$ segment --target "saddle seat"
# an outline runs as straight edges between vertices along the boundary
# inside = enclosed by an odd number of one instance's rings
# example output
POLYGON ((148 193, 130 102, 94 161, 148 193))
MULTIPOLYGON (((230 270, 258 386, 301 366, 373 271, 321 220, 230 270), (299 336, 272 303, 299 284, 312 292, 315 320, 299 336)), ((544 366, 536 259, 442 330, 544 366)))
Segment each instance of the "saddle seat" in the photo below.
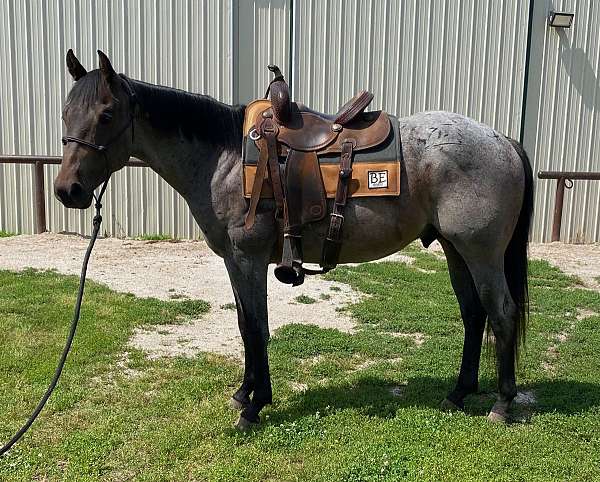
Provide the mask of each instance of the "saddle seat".
POLYGON ((300 285, 305 275, 318 273, 302 268, 302 228, 307 224, 323 220, 327 214, 327 194, 324 185, 319 158, 338 158, 338 171, 333 210, 330 214, 330 227, 324 244, 321 262, 322 273, 336 267, 341 247, 341 231, 344 219, 343 214, 352 178, 352 162, 354 154, 384 144, 390 135, 391 128, 389 116, 384 111, 363 112, 373 99, 373 94, 367 91, 361 91, 351 99, 335 114, 322 113, 290 100, 289 88, 278 68, 270 65, 268 69, 276 75, 268 87, 266 99, 270 92, 270 101, 255 101, 247 107, 246 120, 250 117, 253 124, 248 136, 258 149, 259 154, 245 226, 249 230, 254 224, 256 209, 267 173, 277 208, 276 217, 283 220, 284 237, 282 251, 282 260, 275 270, 276 277, 285 284, 300 285), (281 170, 281 158, 285 158, 283 176, 281 170))
MULTIPOLYGON (((325 121, 342 125, 348 124, 368 107, 374 98, 373 94, 365 90, 359 92, 342 106, 336 114, 329 114, 317 111, 299 102, 291 102, 288 108, 280 104, 274 105, 274 108, 277 112, 277 116, 283 116, 284 119, 292 119, 299 113, 309 113, 318 117, 325 121), (289 109, 289 114, 282 113, 282 109, 285 110, 289 109)), ((286 83, 284 89, 289 89, 286 83)))
POLYGON ((336 121, 338 116, 322 114, 293 102, 290 106, 290 114, 288 120, 284 123, 280 123, 274 105, 261 113, 263 118, 274 119, 278 129, 277 139, 284 147, 281 152, 285 155, 290 150, 305 152, 315 152, 319 154, 341 152, 342 144, 350 140, 355 141, 354 150, 366 149, 379 144, 388 136, 390 128, 387 114, 381 111, 367 112, 360 112, 360 116, 355 114, 351 120, 343 125, 336 121))

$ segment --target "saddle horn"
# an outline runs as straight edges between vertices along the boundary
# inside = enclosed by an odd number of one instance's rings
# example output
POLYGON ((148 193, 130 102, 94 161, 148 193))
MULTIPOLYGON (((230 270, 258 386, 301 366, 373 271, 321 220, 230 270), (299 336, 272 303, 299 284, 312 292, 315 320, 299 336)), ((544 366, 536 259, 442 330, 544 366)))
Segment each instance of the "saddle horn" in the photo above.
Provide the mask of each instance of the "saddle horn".
POLYGON ((291 119, 291 104, 288 84, 285 82, 284 77, 278 66, 272 64, 267 67, 275 76, 268 86, 265 98, 270 95, 271 102, 275 119, 280 124, 284 125, 291 119))

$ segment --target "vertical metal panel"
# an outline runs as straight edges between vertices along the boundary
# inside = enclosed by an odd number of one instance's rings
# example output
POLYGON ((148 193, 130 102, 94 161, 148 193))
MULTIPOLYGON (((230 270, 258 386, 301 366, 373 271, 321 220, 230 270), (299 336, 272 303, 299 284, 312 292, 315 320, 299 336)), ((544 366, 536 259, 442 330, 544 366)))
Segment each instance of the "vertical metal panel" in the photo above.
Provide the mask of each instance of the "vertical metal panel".
POLYGON ((424 110, 447 110, 463 113, 493 126, 505 134, 515 137, 519 134, 527 33, 528 3, 516 0, 300 0, 295 2, 294 21, 294 81, 297 98, 318 108, 334 111, 357 91, 365 88, 375 92, 374 106, 403 117, 424 110))
MULTIPOLYGON (((233 99, 232 58, 232 0, 97 0, 7 0, 0 3, 0 47, 4 55, 0 67, 0 154, 38 154, 61 155, 61 106, 72 84, 65 67, 65 50, 73 48, 85 67, 92 70, 97 64, 96 49, 107 52, 116 69, 138 79, 211 95, 230 104, 233 99)), ((114 175, 105 199, 105 229, 109 235, 126 236, 160 233, 180 237, 198 237, 199 231, 182 198, 152 171, 138 168, 122 170, 114 175)), ((0 165, 0 229, 19 232, 33 232, 32 170, 30 166, 0 165)), ((49 230, 89 233, 92 213, 66 210, 52 197, 52 182, 58 168, 48 166, 45 171, 49 230)))
POLYGON ((282 70, 287 80, 292 73, 287 71, 290 64, 291 40, 290 21, 291 9, 290 0, 242 0, 237 3, 238 10, 237 15, 237 58, 238 72, 235 80, 236 102, 247 103, 264 95, 266 87, 273 76, 267 69, 267 65, 272 64, 278 65, 282 70))
MULTIPOLYGON (((534 32, 537 41, 532 48, 532 62, 538 62, 535 76, 530 83, 531 98, 528 102, 528 111, 525 135, 525 145, 532 158, 536 170, 600 171, 600 139, 599 133, 600 97, 600 3, 594 0, 568 0, 556 1, 544 0, 536 4, 534 32), (572 29, 556 29, 547 25, 547 15, 552 10, 576 13, 572 29)), ((574 189, 566 191, 562 225, 561 240, 569 242, 600 242, 600 183, 592 181, 576 181, 574 189)), ((534 239, 540 241, 550 241, 556 181, 539 181, 537 187, 534 239)))

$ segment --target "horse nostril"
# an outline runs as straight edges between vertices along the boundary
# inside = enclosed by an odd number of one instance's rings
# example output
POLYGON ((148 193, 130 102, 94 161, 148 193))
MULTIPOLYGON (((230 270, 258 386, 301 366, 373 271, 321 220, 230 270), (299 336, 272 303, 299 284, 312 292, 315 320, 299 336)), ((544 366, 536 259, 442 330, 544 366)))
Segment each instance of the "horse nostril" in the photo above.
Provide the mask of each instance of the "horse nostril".
POLYGON ((75 182, 71 184, 68 195, 72 199, 76 199, 83 193, 83 189, 80 183, 76 182, 75 182))
POLYGON ((55 186, 55 194, 61 202, 66 203, 69 201, 69 194, 65 188, 55 186))

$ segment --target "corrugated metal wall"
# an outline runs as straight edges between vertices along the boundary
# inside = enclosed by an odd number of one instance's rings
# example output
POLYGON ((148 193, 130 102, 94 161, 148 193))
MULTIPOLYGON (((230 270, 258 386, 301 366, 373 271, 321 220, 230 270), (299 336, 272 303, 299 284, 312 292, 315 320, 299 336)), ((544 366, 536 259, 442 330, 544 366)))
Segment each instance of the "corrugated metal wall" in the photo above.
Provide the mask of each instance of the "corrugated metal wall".
POLYGON ((425 110, 449 110, 465 114, 487 123, 509 135, 518 137, 520 124, 526 44, 528 4, 520 0, 309 0, 296 2, 294 50, 295 60, 294 84, 296 97, 310 102, 315 107, 334 111, 362 87, 375 92, 374 106, 402 116, 425 110))
POLYGON ((237 48, 235 61, 237 68, 235 79, 236 101, 246 103, 254 99, 264 96, 266 87, 273 76, 265 66, 272 64, 278 65, 284 72, 285 77, 290 78, 291 62, 291 15, 292 9, 290 0, 241 0, 236 5, 237 48))
MULTIPOLYGON (((263 94, 269 77, 265 64, 278 63, 291 83, 294 97, 316 108, 333 111, 358 90, 366 87, 375 93, 374 105, 401 116, 424 110, 441 109, 460 112, 480 120, 515 138, 520 134, 530 2, 515 0, 143 0, 125 2, 114 0, 25 1, 9 0, 0 3, 0 47, 8 59, 0 64, 0 153, 60 153, 60 107, 71 83, 64 66, 64 53, 71 45, 87 67, 95 65, 94 49, 101 48, 109 53, 116 67, 136 78, 213 95, 224 102, 245 102, 263 94)), ((600 5, 594 0, 565 1, 535 0, 525 143, 537 168, 552 169, 600 170, 597 126, 600 5), (555 9, 576 10, 575 27, 560 36, 547 26, 545 18, 553 3, 555 9)), ((108 210, 110 235, 132 235, 160 233, 189 238, 199 234, 183 201, 149 170, 127 169, 114 178, 108 210)), ((32 231, 31 168, 0 166, 0 229, 24 232, 32 231)), ((563 240, 600 240, 598 216, 599 183, 580 183, 566 200, 563 240)), ((90 213, 67 212, 49 195, 47 202, 51 230, 83 231, 88 228, 90 213)), ((540 182, 536 200, 537 214, 534 239, 547 239, 554 198, 552 182, 540 182)), ((48 193, 56 169, 47 168, 48 193)))
MULTIPOLYGON (((96 49, 108 52, 115 69, 138 79, 211 95, 224 102, 233 103, 233 62, 232 1, 214 0, 8 0, 0 2, 0 48, 3 53, 0 65, 0 153, 61 155, 61 106, 73 82, 66 70, 64 57, 67 49, 73 48, 86 69, 97 68, 96 49)), ((197 237, 199 232, 183 199, 149 169, 129 168, 113 175, 105 200, 105 231, 114 236, 134 236, 160 233, 189 238, 197 237)), ((0 229, 16 232, 33 232, 32 167, 0 165, 0 229)), ((46 166, 46 180, 48 227, 53 231, 90 232, 92 213, 65 209, 52 197, 52 183, 58 168, 46 166)))
MULTIPOLYGON (((527 106, 525 144, 536 170, 600 171, 600 32, 600 3, 596 0, 536 0, 535 6, 532 51, 532 63, 527 106), (547 26, 542 20, 549 10, 563 11, 575 13, 573 29, 557 29, 547 26)), ((566 191, 562 225, 561 240, 573 242, 600 242, 600 181, 575 181, 574 189, 566 191)), ((537 184, 536 205, 537 211, 534 220, 534 239, 540 241, 550 241, 556 181, 540 180, 537 184)))

